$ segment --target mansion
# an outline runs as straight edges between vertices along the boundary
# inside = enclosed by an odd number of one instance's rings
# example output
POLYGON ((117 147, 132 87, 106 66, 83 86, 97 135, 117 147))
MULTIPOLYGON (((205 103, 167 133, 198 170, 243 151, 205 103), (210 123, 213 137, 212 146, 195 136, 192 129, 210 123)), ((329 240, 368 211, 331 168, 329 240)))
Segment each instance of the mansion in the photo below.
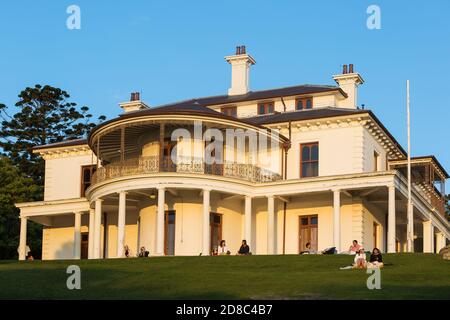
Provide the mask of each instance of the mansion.
POLYGON ((411 157, 411 178, 412 219, 408 217, 407 153, 373 112, 358 106, 358 88, 365 82, 352 65, 344 65, 342 73, 333 76, 336 85, 301 85, 258 91, 250 91, 250 70, 255 61, 243 46, 224 59, 231 65, 231 87, 225 95, 196 98, 154 107, 142 102, 139 93, 132 93, 130 101, 121 103, 122 114, 95 127, 85 139, 72 140, 34 147, 34 152, 45 158, 45 189, 43 201, 16 204, 21 213, 19 259, 24 260, 27 252, 27 220, 43 224, 42 255, 43 260, 124 258, 126 245, 134 257, 143 246, 152 256, 173 255, 210 255, 224 238, 232 255, 238 251, 242 240, 246 239, 253 254, 299 254, 309 242, 313 250, 320 251, 334 246, 338 252, 346 250, 355 239, 368 251, 376 247, 383 252, 438 252, 450 238, 450 224, 445 215, 445 181, 449 175, 434 155, 411 157))

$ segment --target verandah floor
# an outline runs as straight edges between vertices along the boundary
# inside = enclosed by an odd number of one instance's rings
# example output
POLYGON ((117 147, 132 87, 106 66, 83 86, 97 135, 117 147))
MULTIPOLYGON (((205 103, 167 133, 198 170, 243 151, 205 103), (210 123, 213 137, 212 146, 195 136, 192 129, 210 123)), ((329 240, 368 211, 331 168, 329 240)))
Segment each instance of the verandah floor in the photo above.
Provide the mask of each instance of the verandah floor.
POLYGON ((230 256, 208 257, 172 257, 69 261, 0 261, 0 299, 450 299, 450 261, 444 261, 439 255, 425 254, 390 254, 383 257, 385 262, 393 265, 381 269, 381 290, 369 290, 366 285, 366 281, 369 276, 364 270, 339 270, 339 267, 351 264, 353 257, 342 255, 316 256, 297 256, 293 255, 279 256, 230 256), (79 265, 81 269, 81 290, 68 290, 66 286, 67 277, 66 268, 71 264, 79 265))

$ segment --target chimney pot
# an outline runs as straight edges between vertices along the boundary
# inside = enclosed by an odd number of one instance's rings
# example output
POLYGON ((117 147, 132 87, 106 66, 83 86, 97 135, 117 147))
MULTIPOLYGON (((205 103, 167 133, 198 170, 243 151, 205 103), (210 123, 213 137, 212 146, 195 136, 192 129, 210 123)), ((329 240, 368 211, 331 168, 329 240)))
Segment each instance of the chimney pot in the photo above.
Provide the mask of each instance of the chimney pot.
POLYGON ((140 99, 140 93, 139 92, 135 92, 135 98, 138 102, 140 99))
POLYGON ((240 54, 240 46, 236 46, 236 50, 235 54, 238 55, 240 54))
POLYGON ((349 66, 349 73, 354 73, 354 66, 355 65, 351 64, 349 66))
POLYGON ((347 66, 348 65, 343 65, 343 72, 341 73, 346 74, 348 73, 347 66))
POLYGON ((243 44, 241 47, 241 54, 246 54, 246 48, 243 44))
POLYGON ((131 94, 130 101, 134 101, 135 99, 135 94, 133 91, 131 94))

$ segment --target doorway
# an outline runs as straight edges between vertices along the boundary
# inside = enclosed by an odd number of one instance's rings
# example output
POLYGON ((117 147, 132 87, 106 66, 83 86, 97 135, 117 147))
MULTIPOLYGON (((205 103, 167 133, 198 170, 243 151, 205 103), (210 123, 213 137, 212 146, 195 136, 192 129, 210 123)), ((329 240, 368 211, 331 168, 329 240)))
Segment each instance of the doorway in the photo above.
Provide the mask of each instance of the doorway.
POLYGON ((164 251, 165 255, 167 255, 171 256, 175 254, 175 220, 176 214, 175 210, 167 210, 169 211, 165 211, 165 247, 164 251))
POLYGON ((83 259, 88 259, 88 255, 89 241, 88 243, 89 236, 88 232, 83 232, 85 233, 81 233, 81 253, 80 258, 83 259))
POLYGON ((220 214, 214 213, 210 213, 210 241, 211 245, 210 252, 211 252, 215 249, 217 249, 222 239, 222 215, 220 214))
POLYGON ((299 253, 306 249, 306 244, 309 243, 311 244, 311 250, 318 251, 318 215, 312 215, 308 216, 299 216, 299 253))

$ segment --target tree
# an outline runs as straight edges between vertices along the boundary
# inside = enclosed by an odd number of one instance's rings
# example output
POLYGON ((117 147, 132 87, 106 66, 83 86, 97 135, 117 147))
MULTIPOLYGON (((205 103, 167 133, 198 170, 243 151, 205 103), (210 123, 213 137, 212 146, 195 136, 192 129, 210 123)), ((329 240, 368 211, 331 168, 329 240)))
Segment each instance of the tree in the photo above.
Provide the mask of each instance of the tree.
MULTIPOLYGON (((89 107, 83 106, 78 110, 76 103, 67 101, 71 96, 65 91, 48 85, 42 86, 38 84, 34 88, 28 87, 19 94, 19 101, 14 105, 20 109, 14 116, 9 116, 5 105, 0 103, 0 115, 3 120, 0 132, 0 146, 3 150, 3 154, 12 160, 26 176, 32 178, 36 184, 43 186, 44 172, 44 161, 31 151, 34 146, 52 143, 84 137, 97 124, 92 122, 92 116, 89 112, 89 107)), ((99 116, 98 121, 104 121, 106 116, 99 116)))
MULTIPOLYGON (((31 178, 25 177, 17 167, 13 165, 11 161, 5 157, 0 156, 0 259, 11 259, 17 257, 17 251, 19 240, 19 221, 18 216, 19 210, 15 207, 15 203, 20 202, 32 201, 41 193, 40 188, 31 178)), ((28 222, 28 243, 34 255, 39 257, 41 244, 41 227, 32 222, 28 222)))

